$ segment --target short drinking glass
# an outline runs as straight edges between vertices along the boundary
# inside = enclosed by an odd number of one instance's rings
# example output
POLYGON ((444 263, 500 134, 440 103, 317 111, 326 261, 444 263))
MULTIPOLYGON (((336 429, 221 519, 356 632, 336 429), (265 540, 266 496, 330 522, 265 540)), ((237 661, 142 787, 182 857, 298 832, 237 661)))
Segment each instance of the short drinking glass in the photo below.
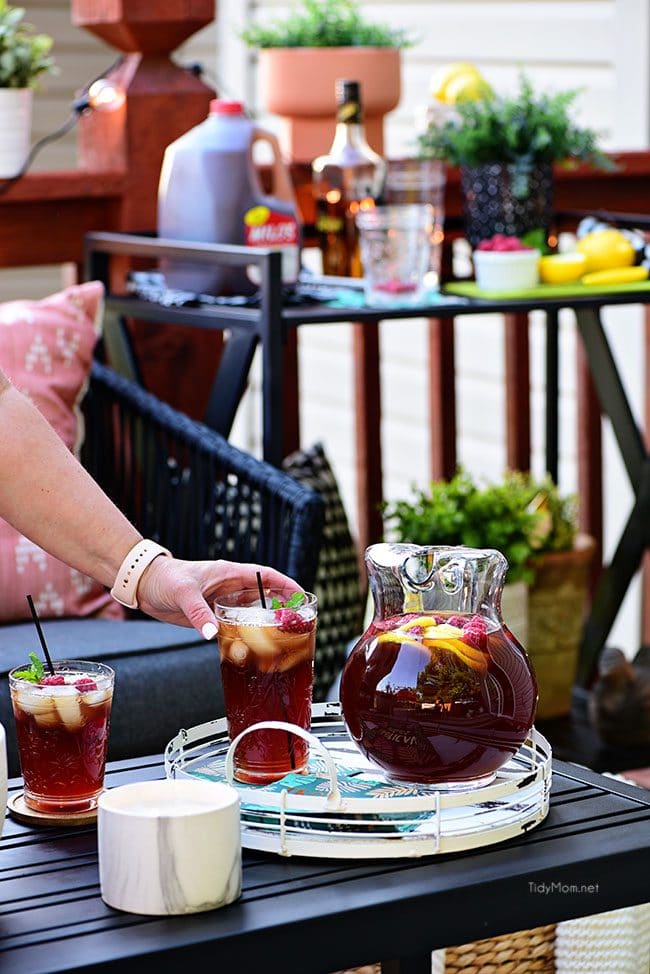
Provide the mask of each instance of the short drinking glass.
POLYGON ((9 673, 10 690, 15 722, 20 763, 24 782, 24 800, 29 807, 42 812, 77 812, 95 808, 103 786, 115 671, 103 664, 73 660, 54 662, 54 676, 45 673, 40 682, 31 682, 19 676, 24 667, 17 667, 9 673))
POLYGON ((360 248, 364 275, 366 304, 376 307, 386 307, 415 304, 421 301, 427 288, 426 277, 430 267, 434 222, 433 206, 425 204, 400 204, 373 207, 359 212, 356 217, 360 238, 360 248))
MULTIPOLYGON (((266 608, 262 607, 258 589, 234 591, 214 605, 219 627, 218 641, 228 729, 231 740, 251 725, 266 720, 287 721, 308 731, 310 726, 317 611, 317 598, 306 592, 301 604, 292 608, 272 608, 282 602, 279 594, 265 593, 266 608)), ((308 745, 304 740, 287 732, 274 729, 252 732, 241 740, 234 755, 235 777, 242 782, 264 784, 277 780, 290 772, 304 770, 308 762, 308 745)))

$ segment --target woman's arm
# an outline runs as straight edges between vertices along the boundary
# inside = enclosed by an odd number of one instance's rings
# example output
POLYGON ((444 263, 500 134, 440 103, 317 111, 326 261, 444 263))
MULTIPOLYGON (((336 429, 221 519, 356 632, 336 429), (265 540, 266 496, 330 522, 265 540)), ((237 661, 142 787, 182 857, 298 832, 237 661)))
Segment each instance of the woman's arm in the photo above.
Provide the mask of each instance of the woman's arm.
MULTIPOLYGON (((34 406, 13 387, 0 370, 0 516, 35 543, 59 559, 110 588, 113 584, 124 558, 143 537, 106 495, 66 447, 55 431, 34 406)), ((264 585, 288 596, 299 588, 293 580, 271 568, 225 561, 188 561, 158 556, 144 571, 137 588, 137 600, 140 608, 155 618, 181 625, 193 626, 208 639, 216 635, 216 620, 208 601, 225 592, 257 586, 256 573, 261 572, 264 585)))
POLYGON ((110 587, 127 552, 141 539, 141 535, 104 493, 67 448, 58 435, 36 408, 0 372, 0 515, 19 531, 60 560, 110 587))

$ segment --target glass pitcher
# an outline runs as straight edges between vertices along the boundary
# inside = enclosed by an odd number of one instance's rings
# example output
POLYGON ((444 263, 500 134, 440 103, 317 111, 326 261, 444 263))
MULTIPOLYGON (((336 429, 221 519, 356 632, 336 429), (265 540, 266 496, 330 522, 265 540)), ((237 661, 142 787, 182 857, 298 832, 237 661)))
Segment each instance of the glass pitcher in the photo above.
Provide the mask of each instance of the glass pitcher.
POLYGON ((535 676, 524 650, 504 624, 500 614, 501 594, 507 566, 506 558, 496 550, 383 543, 368 547, 365 558, 375 609, 373 621, 351 653, 341 678, 341 703, 348 730, 360 750, 392 779, 431 786, 465 787, 488 782, 524 742, 533 724, 537 695, 535 676))

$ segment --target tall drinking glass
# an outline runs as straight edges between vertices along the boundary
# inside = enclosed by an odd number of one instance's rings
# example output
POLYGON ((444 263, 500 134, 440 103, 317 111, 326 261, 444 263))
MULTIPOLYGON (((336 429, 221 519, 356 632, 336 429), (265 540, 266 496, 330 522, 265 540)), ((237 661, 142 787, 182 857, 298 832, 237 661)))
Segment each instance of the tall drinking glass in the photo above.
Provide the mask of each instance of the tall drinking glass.
POLYGON ((105 665, 88 661, 65 660, 54 662, 54 675, 45 674, 38 683, 19 677, 25 667, 17 667, 9 673, 10 690, 15 722, 20 764, 24 782, 24 800, 28 807, 41 812, 73 812, 86 811, 96 807, 98 797, 103 789, 115 671, 105 665))
MULTIPOLYGON (((214 606, 219 628, 218 641, 228 729, 231 740, 251 725, 266 720, 276 720, 295 724, 307 731, 310 726, 317 611, 317 598, 306 592, 302 604, 293 608, 271 607, 280 604, 281 596, 272 592, 264 596, 268 608, 263 608, 257 588, 234 592, 224 597, 214 606)), ((308 744, 300 738, 287 732, 275 729, 255 731, 243 738, 234 755, 235 777, 242 782, 264 784, 277 780, 290 772, 304 770, 308 762, 308 744)))

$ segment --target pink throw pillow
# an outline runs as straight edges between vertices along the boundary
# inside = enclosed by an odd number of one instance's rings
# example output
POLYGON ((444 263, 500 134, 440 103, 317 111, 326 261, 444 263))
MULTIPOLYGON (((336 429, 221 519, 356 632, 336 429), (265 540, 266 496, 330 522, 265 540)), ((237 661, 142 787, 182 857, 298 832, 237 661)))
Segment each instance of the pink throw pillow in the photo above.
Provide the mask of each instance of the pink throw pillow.
MULTIPOLYGON (((20 300, 0 304, 0 365, 18 389, 28 397, 49 421, 69 448, 77 454, 83 438, 83 420, 78 408, 86 389, 94 347, 101 330, 103 287, 98 281, 74 286, 39 301, 20 300)), ((41 618, 98 614, 123 619, 122 611, 103 586, 54 558, 20 534, 0 518, 0 623, 31 618, 26 595, 31 594, 41 618)))

